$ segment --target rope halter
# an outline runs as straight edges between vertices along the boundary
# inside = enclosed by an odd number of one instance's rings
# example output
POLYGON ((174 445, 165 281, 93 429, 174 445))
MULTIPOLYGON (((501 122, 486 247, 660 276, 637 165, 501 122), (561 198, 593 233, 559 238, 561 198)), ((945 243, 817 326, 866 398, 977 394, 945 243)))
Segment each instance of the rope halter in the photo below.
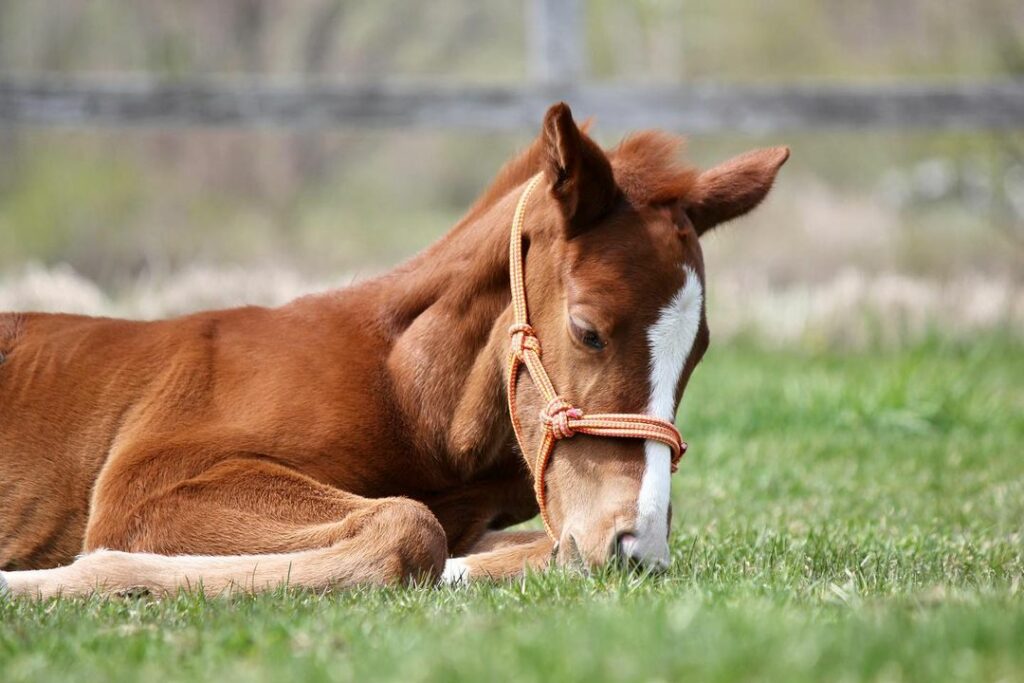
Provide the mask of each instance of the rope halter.
POLYGON ((556 392, 541 360, 541 345, 528 319, 523 263, 522 232, 528 199, 543 178, 543 174, 537 174, 529 181, 518 200, 512 224, 510 246, 510 281, 514 322, 509 328, 510 344, 507 393, 510 415, 517 441, 525 457, 527 452, 515 406, 519 368, 524 365, 546 402, 545 408, 540 411, 539 418, 543 428, 543 438, 533 462, 535 494, 546 531, 553 540, 558 541, 551 525, 546 500, 545 477, 548 464, 557 441, 570 438, 579 432, 594 436, 654 440, 665 444, 671 449, 671 472, 675 472, 687 447, 674 423, 644 414, 610 413, 588 415, 556 392))

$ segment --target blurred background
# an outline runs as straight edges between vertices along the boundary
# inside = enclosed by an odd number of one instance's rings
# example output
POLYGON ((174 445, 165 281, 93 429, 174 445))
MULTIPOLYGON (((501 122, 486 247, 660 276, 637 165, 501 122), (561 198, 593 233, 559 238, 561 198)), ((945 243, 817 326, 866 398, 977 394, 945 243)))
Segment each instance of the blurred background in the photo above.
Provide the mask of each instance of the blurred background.
POLYGON ((453 1, 231 0, 148 3, 123 0, 0 0, 0 310, 60 310, 150 318, 239 303, 280 303, 302 293, 375 275, 414 253, 448 230, 508 156, 535 136, 545 104, 565 97, 580 119, 595 115, 594 137, 610 147, 626 132, 648 122, 690 135, 687 156, 697 166, 709 166, 752 146, 788 144, 794 153, 764 208, 706 238, 711 327, 717 339, 749 336, 767 344, 826 346, 897 345, 933 336, 965 339, 982 330, 1024 338, 1024 123, 1006 125, 1007 109, 944 119, 940 103, 917 118, 899 105, 903 92, 996 83, 1019 88, 1024 77, 1024 4, 1014 0, 780 0, 769 2, 671 0, 477 3, 453 1), (390 120, 346 119, 342 105, 323 118, 247 117, 244 105, 220 119, 206 107, 161 119, 160 99, 149 114, 67 104, 58 97, 25 106, 25 92, 87 83, 131 88, 194 83, 280 84, 294 94, 339 83, 455 93, 445 111, 402 111, 390 120), (734 120, 722 87, 763 93, 793 92, 800 116, 758 112, 757 102, 734 120), (815 98, 838 85, 875 98, 863 116, 859 111, 815 98), (670 112, 672 101, 698 111, 686 92, 714 100, 706 116, 670 112), (471 93, 466 108, 485 102, 482 112, 457 110, 459 88, 471 93), (600 87, 625 87, 626 97, 601 96, 600 87))

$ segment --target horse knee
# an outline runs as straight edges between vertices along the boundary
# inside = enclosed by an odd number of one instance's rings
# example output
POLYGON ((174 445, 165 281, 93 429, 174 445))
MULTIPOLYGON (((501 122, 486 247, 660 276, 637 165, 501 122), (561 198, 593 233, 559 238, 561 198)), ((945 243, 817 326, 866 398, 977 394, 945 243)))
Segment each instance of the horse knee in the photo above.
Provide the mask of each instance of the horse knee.
POLYGON ((435 582, 442 573, 447 556, 447 539, 441 524, 430 510, 423 504, 407 498, 396 497, 382 500, 370 528, 365 529, 363 540, 371 547, 375 547, 385 558, 387 581, 420 581, 435 582))

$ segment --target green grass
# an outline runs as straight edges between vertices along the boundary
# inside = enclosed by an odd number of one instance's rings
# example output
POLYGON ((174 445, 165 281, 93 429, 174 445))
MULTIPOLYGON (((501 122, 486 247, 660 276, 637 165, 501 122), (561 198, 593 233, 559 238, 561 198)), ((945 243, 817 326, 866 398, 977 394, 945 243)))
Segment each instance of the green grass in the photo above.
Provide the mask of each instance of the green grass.
POLYGON ((712 349, 689 389, 680 421, 693 446, 674 482, 673 570, 663 579, 608 572, 588 578, 558 574, 538 575, 513 584, 453 590, 411 589, 361 591, 322 596, 286 591, 262 597, 25 601, 0 606, 0 681, 147 680, 151 681, 516 680, 598 681, 602 680, 965 681, 1024 680, 1024 348, 992 337, 965 348, 934 343, 898 352, 847 355, 757 350, 743 345, 712 349))

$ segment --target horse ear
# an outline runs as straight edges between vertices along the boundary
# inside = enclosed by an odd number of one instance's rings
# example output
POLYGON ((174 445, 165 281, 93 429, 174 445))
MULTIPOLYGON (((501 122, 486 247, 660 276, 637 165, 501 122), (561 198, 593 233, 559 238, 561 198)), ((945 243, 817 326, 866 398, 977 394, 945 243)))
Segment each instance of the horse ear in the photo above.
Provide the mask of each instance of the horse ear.
POLYGON ((768 193, 779 169, 788 158, 790 153, 788 147, 775 147, 751 151, 736 157, 702 173, 697 177, 694 187, 685 201, 684 208, 699 235, 722 223, 747 213, 758 205, 768 193))
POLYGON ((552 106, 545 115, 543 126, 543 134, 545 153, 544 171, 551 186, 551 193, 560 205, 565 222, 566 236, 570 238, 582 232, 610 210, 617 195, 617 191, 610 162, 600 147, 581 131, 574 121, 569 106, 562 102, 552 106))

